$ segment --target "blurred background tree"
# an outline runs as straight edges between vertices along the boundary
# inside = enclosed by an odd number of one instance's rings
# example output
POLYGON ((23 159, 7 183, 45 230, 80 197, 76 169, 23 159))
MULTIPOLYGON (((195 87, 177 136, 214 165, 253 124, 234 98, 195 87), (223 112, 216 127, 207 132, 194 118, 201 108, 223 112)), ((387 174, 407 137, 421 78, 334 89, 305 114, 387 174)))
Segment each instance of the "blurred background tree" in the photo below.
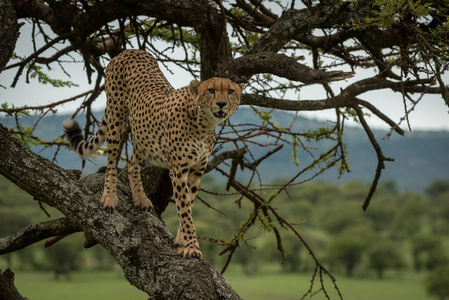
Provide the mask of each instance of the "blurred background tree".
POLYGON ((429 275, 426 280, 426 284, 429 294, 433 296, 439 300, 445 300, 449 299, 449 287, 447 283, 449 282, 449 266, 448 265, 444 266, 441 266, 437 268, 432 272, 429 275))
MULTIPOLYGON (((59 280, 61 276, 65 276, 70 281, 70 273, 79 269, 79 260, 81 256, 82 245, 78 241, 70 240, 63 240, 50 247, 44 251, 47 263, 44 265, 53 272, 55 280, 59 280)), ((98 261, 101 262, 101 259, 98 261)))

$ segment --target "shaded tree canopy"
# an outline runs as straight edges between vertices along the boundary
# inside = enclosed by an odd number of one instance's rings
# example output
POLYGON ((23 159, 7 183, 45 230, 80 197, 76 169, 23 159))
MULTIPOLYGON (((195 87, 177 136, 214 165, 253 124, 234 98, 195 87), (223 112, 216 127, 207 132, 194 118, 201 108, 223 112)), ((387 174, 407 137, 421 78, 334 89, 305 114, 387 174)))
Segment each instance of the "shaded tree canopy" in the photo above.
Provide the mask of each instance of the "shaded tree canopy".
MULTIPOLYGON (((373 181, 363 204, 364 210, 368 207, 386 162, 394 160, 384 154, 370 127, 367 113, 377 116, 392 128, 390 134, 404 134, 403 123, 410 127, 408 115, 427 94, 438 94, 449 105, 448 87, 442 78, 449 66, 448 5, 446 1, 379 0, 335 1, 261 1, 257 0, 213 1, 202 0, 100 1, 9 0, 0 2, 0 7, 13 7, 19 23, 26 22, 32 27, 29 52, 21 58, 14 53, 5 68, 15 72, 10 86, 15 87, 18 81, 35 79, 60 89, 74 85, 71 81, 52 78, 50 70, 59 69, 68 74, 67 67, 74 63, 82 64, 88 79, 95 87, 80 94, 45 105, 21 107, 2 105, 0 112, 17 117, 17 127, 7 130, 1 126, 0 173, 41 201, 57 208, 67 217, 27 228, 1 242, 0 253, 7 253, 47 237, 84 230, 89 245, 99 243, 110 252, 122 267, 128 280, 154 298, 173 299, 169 291, 186 298, 193 293, 203 292, 206 298, 239 298, 221 277, 205 262, 185 260, 172 255, 172 237, 154 215, 135 211, 123 203, 116 214, 109 215, 99 209, 98 194, 102 187, 101 174, 95 174, 89 184, 79 179, 79 174, 62 169, 33 153, 17 142, 15 137, 32 145, 55 147, 55 160, 60 149, 69 146, 62 137, 48 142, 33 133, 34 129, 20 126, 20 116, 32 112, 42 117, 56 112, 59 106, 82 99, 73 116, 82 114, 86 121, 85 136, 95 132, 99 122, 92 113, 92 103, 104 100, 104 68, 115 55, 128 48, 137 48, 149 51, 169 70, 181 70, 191 75, 191 79, 206 79, 213 76, 226 77, 246 84, 241 104, 251 107, 261 120, 259 124, 245 124, 244 120, 228 123, 218 130, 217 145, 208 169, 227 178, 227 188, 241 197, 237 202, 250 201, 255 210, 228 241, 206 239, 222 244, 229 261, 239 245, 246 242, 246 233, 255 223, 276 235, 278 249, 284 259, 281 228, 287 228, 307 246, 295 227, 295 223, 284 219, 275 209, 276 196, 289 186, 311 180, 332 167, 342 174, 349 171, 344 142, 344 128, 346 120, 355 119, 362 125, 376 154, 377 167, 373 172, 373 181), (266 184, 256 168, 268 157, 279 151, 285 144, 292 148, 292 162, 298 164, 298 151, 313 158, 310 164, 297 166, 297 175, 280 184, 266 184), (336 121, 326 128, 306 129, 302 132, 293 132, 289 126, 271 122, 272 109, 291 111, 289 123, 295 122, 298 111, 334 109, 336 121), (386 90, 401 93, 405 116, 399 121, 392 120, 373 105, 367 91, 386 90), (309 145, 322 139, 333 142, 328 149, 314 152, 309 145), (192 278, 180 278, 181 283, 173 283, 172 274, 183 274, 191 269, 192 278), (326 97, 317 100, 306 92, 310 85, 326 97), (248 172, 250 180, 237 180, 239 172, 248 172)), ((160 214, 168 203, 172 193, 166 186, 167 174, 160 170, 151 169, 146 179, 147 191, 158 204, 160 214)), ((11 13, 0 22, 0 35, 13 34, 0 42, 1 66, 11 54, 17 34, 17 22, 11 13)), ((308 248, 316 264, 315 274, 331 276, 308 248)), ((130 194, 124 181, 121 188, 123 198, 130 194)))

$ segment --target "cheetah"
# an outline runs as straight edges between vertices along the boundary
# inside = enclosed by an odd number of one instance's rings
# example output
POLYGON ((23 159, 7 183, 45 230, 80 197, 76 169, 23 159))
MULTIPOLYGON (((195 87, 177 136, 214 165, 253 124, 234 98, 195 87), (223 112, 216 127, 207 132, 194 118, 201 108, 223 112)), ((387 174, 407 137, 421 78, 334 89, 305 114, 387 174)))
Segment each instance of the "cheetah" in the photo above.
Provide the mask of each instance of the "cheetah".
POLYGON ((215 141, 215 127, 226 120, 235 113, 240 103, 240 98, 243 86, 225 78, 213 78, 200 82, 192 79, 188 87, 175 90, 162 73, 155 58, 147 52, 139 50, 126 50, 111 60, 105 71, 105 88, 107 99, 106 109, 99 128, 95 136, 89 141, 84 141, 78 123, 72 119, 65 121, 63 125, 66 136, 77 154, 84 159, 94 155, 106 139, 107 149, 107 164, 103 194, 100 201, 104 209, 112 212, 119 202, 116 193, 117 163, 121 152, 120 145, 126 123, 130 125, 133 148, 131 158, 128 164, 129 181, 135 206, 145 210, 152 210, 152 201, 145 195, 140 176, 140 166, 144 160, 153 165, 169 169, 179 221, 179 227, 176 238, 177 253, 185 257, 202 258, 192 217, 193 203, 198 191, 200 181, 208 163, 215 141))

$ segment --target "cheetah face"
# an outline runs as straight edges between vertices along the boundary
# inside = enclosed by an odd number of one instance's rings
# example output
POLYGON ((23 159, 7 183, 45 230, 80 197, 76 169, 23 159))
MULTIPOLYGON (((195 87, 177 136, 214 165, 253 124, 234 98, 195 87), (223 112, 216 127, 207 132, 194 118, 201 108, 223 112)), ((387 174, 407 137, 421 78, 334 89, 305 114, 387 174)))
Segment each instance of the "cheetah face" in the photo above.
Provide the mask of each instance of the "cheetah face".
POLYGON ((221 122, 228 118, 235 113, 240 103, 240 98, 243 87, 243 84, 237 84, 229 79, 225 78, 217 78, 215 77, 203 82, 199 82, 195 80, 190 83, 190 89, 192 93, 197 100, 200 108, 204 112, 208 111, 210 114, 216 121, 221 122))

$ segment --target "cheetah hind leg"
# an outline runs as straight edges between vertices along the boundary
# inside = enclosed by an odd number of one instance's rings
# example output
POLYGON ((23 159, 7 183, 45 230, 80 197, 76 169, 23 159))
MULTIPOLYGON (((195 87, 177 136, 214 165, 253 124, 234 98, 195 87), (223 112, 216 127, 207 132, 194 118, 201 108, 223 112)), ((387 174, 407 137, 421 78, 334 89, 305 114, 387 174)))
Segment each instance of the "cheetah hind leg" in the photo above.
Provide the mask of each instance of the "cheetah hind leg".
POLYGON ((148 211, 154 209, 151 201, 145 194, 141 179, 140 172, 140 164, 143 159, 141 154, 137 150, 133 149, 132 157, 130 162, 128 165, 128 175, 133 197, 134 201, 134 205, 140 209, 148 211))

